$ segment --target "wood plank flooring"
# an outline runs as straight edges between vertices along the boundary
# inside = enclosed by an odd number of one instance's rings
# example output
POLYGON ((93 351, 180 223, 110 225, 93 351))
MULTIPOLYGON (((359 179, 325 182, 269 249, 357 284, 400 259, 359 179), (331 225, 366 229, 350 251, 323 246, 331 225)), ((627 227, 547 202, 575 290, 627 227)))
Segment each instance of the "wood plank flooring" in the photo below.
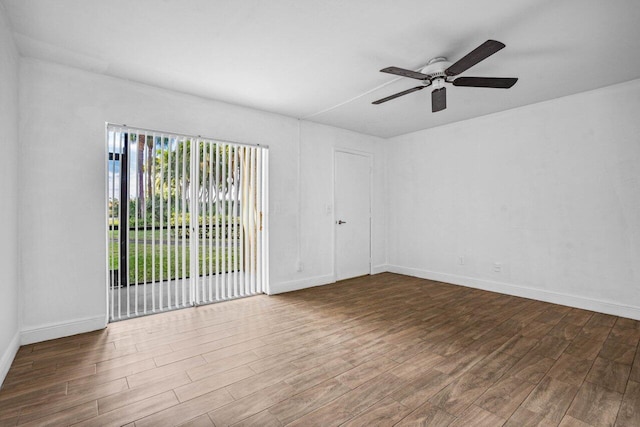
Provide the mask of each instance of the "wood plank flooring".
POLYGON ((381 426, 640 426, 640 322, 551 304, 393 274, 383 273, 282 295, 254 297, 110 324, 105 330, 21 347, 0 391, 0 426, 28 425, 131 426, 381 426))

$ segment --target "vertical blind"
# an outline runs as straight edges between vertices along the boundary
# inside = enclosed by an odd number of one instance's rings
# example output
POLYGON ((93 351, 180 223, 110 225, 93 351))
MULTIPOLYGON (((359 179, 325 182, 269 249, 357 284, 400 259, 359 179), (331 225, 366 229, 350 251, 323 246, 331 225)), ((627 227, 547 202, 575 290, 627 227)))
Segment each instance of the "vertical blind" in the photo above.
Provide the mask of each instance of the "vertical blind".
POLYGON ((108 299, 110 320, 118 320, 141 315, 231 299, 261 293, 266 289, 268 277, 267 191, 268 151, 266 147, 245 145, 212 139, 108 124, 106 135, 108 155, 107 166, 108 299))

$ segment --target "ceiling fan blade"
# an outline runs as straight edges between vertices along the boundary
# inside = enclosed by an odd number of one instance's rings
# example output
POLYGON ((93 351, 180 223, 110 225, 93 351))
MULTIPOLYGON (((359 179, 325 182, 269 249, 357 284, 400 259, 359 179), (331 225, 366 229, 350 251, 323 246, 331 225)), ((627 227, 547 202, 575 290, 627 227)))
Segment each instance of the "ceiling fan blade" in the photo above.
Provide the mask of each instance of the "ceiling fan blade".
POLYGON ((517 82, 518 78, 506 78, 484 77, 459 77, 452 82, 454 86, 478 87, 491 88, 502 88, 506 89, 510 88, 517 82))
POLYGON ((432 90, 432 112, 437 112, 446 109, 446 87, 441 87, 443 88, 432 90))
POLYGON ((386 97, 373 102, 371 103, 377 105, 391 100, 408 94, 417 91, 421 90, 427 87, 429 85, 425 85, 421 86, 418 86, 386 97))
POLYGON ((407 77, 420 80, 429 80, 429 76, 418 72, 397 67, 388 67, 380 70, 382 72, 397 75, 404 77, 407 77))
POLYGON ((493 40, 487 40, 487 41, 450 66, 445 72, 449 76, 455 76, 465 71, 505 47, 503 43, 493 40))

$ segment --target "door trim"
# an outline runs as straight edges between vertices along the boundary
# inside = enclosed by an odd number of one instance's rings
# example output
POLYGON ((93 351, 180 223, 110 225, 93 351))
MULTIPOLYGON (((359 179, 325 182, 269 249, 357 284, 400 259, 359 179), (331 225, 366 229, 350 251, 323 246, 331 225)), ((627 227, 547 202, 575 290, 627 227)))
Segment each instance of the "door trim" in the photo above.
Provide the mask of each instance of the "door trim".
POLYGON ((333 281, 337 282, 337 234, 336 223, 337 219, 336 214, 336 157, 338 153, 343 153, 362 156, 368 158, 369 162, 369 275, 373 275, 372 254, 372 245, 373 241, 372 236, 372 228, 373 216, 372 212, 373 190, 373 153, 365 151, 333 146, 333 159, 332 170, 333 180, 332 191, 333 207, 332 211, 333 215, 332 222, 332 231, 333 265, 333 281))
POLYGON ((107 124, 105 134, 105 223, 106 321, 111 322, 176 309, 228 300, 268 291, 268 148, 235 144, 210 139, 149 131, 123 126, 107 124), (144 174, 134 193, 130 187, 131 166, 144 174), (115 286, 116 261, 122 279, 115 286), (152 185, 153 179, 146 181, 150 178, 160 178, 162 185, 152 185), (175 238, 169 239, 170 232, 156 231, 175 229, 175 238), (170 167, 174 162, 173 180, 169 183, 170 167), (135 272, 125 266, 135 260, 135 272), (123 201, 116 210, 111 200, 123 201), (187 178, 196 185, 185 186, 187 178), (111 238, 117 228, 119 239, 111 238), (163 215, 155 215, 157 206, 163 215), (143 229, 144 240, 137 234, 143 229), (174 267, 173 276, 169 273, 169 267, 174 267), (208 188, 206 195, 199 189, 208 188), (168 209, 172 200, 174 210, 168 209), (167 174, 161 169, 165 163, 167 174), (129 217, 130 209, 134 218, 129 217))

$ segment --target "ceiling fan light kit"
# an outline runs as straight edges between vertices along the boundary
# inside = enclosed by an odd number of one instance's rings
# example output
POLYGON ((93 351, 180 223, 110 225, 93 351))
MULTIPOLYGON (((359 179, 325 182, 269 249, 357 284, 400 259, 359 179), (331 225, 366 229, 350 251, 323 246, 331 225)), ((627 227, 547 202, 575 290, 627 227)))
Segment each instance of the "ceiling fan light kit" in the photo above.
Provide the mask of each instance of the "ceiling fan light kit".
POLYGON ((449 83, 455 86, 466 87, 500 88, 505 89, 511 88, 517 82, 518 78, 476 77, 455 77, 502 49, 506 46, 499 41, 488 40, 453 64, 443 57, 437 57, 430 60, 427 65, 418 72, 397 67, 389 67, 379 70, 382 72, 420 80, 422 85, 400 92, 378 100, 371 103, 377 105, 416 91, 432 86, 432 112, 437 112, 446 109, 446 89, 445 84, 449 83))

